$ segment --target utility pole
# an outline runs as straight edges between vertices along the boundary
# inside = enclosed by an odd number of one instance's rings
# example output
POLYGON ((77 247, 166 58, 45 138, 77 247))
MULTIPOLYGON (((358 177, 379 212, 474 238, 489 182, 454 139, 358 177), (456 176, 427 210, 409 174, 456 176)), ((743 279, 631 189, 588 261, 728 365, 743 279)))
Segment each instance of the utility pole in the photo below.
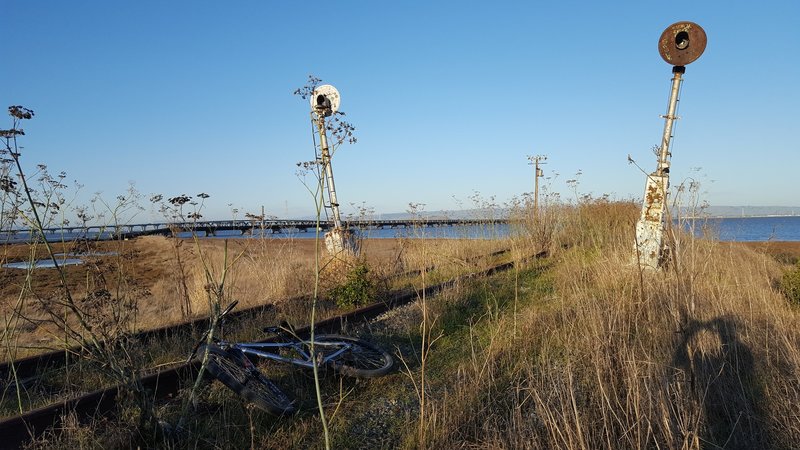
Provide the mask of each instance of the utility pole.
MULTIPOLYGON (((636 251, 639 267, 654 269, 660 267, 667 254, 663 240, 669 182, 671 150, 670 145, 673 134, 674 121, 678 118, 676 114, 682 76, 685 72, 685 66, 699 58, 706 46, 706 34, 700 26, 691 22, 678 22, 668 27, 662 34, 658 42, 659 53, 666 62, 673 65, 672 70, 673 75, 667 113, 663 116, 665 123, 658 154, 657 167, 655 171, 648 175, 640 218, 636 225, 636 251)), ((668 216, 666 220, 672 220, 668 216)))
POLYGON ((539 178, 543 176, 543 170, 539 168, 540 164, 546 164, 542 161, 547 161, 547 156, 542 155, 538 155, 532 156, 528 155, 527 158, 530 162, 528 163, 534 167, 534 217, 538 216, 539 184, 539 178))

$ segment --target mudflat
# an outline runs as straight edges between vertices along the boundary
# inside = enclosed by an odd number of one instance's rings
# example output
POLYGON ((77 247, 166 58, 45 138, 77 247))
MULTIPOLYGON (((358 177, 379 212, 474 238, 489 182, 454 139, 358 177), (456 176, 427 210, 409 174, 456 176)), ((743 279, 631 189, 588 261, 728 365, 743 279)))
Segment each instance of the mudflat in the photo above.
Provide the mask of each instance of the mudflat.
POLYGON ((790 263, 795 263, 800 260, 800 241, 765 241, 763 242, 733 242, 729 245, 736 245, 746 247, 771 256, 781 262, 790 263))

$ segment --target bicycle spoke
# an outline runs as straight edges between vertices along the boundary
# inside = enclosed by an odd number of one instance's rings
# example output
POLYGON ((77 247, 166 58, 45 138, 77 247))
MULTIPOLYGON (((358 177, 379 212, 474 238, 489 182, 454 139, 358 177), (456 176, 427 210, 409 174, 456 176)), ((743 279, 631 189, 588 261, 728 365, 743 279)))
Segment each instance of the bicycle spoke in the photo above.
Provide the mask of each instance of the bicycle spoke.
POLYGON ((381 353, 359 347, 352 347, 342 355, 342 359, 351 363, 359 368, 369 369, 382 367, 385 363, 383 359, 383 354, 381 353))
POLYGON ((382 350, 378 349, 368 342, 353 337, 330 335, 322 335, 316 340, 319 345, 314 347, 322 349, 333 368, 345 375, 360 377, 373 377, 387 374, 393 365, 393 360, 391 356, 382 350))

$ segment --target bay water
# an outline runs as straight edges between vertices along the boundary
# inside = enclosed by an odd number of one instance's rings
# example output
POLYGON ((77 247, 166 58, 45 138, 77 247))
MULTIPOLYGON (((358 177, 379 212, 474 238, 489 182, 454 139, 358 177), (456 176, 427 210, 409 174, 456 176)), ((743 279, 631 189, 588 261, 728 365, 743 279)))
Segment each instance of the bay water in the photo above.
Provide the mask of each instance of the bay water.
POLYGON ((687 219, 683 223, 687 230, 693 230, 696 235, 723 241, 757 242, 764 241, 800 241, 800 216, 774 216, 772 217, 746 217, 724 218, 712 218, 696 220, 687 219))
MULTIPOLYGON (((723 241, 800 241, 800 216, 749 217, 684 219, 680 224, 689 231, 693 231, 696 236, 723 241)), ((491 239, 507 236, 511 230, 508 224, 501 223, 489 223, 482 225, 398 228, 370 228, 358 231, 365 238, 417 238, 466 239, 491 239)), ((77 239, 107 239, 111 236, 107 233, 89 233, 53 233, 47 236, 50 242, 71 241, 77 239)), ((312 230, 302 231, 296 229, 279 233, 265 232, 262 237, 284 239, 290 238, 301 239, 313 239, 316 233, 312 230)), ((16 233, 9 235, 0 232, 0 242, 13 243, 17 242, 21 243, 28 242, 30 238, 26 233, 16 233)), ((252 234, 241 235, 238 231, 220 232, 215 236, 207 236, 213 238, 257 238, 262 236, 257 230, 252 234)), ((179 233, 179 237, 191 237, 191 232, 179 233)), ((202 232, 200 237, 206 237, 202 232)))

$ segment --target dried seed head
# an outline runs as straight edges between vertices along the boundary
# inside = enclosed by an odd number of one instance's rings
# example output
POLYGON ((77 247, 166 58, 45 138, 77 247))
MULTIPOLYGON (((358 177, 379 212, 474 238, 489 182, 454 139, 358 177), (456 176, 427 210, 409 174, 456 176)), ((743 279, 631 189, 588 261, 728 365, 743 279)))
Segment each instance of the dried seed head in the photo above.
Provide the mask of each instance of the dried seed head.
POLYGON ((31 119, 34 115, 34 111, 23 107, 19 105, 13 105, 8 107, 9 114, 14 117, 21 120, 26 119, 31 119))

